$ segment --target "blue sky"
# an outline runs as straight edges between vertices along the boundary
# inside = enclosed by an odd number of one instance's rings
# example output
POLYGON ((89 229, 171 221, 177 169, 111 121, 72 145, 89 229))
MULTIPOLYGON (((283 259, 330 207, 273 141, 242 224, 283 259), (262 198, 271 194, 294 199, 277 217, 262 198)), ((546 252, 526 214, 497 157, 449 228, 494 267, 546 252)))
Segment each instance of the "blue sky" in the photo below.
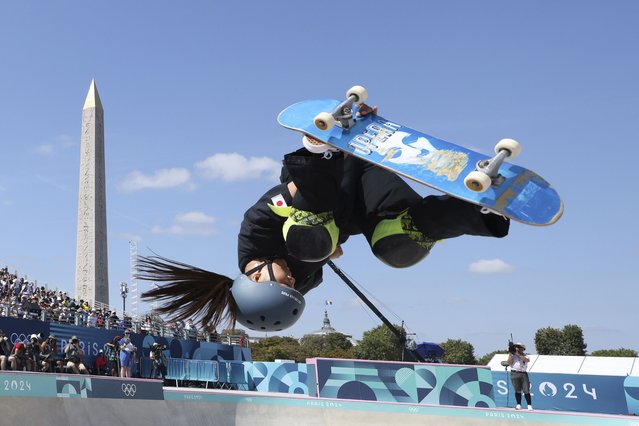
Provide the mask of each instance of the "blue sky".
MULTIPOLYGON (((541 174, 557 188, 565 201, 565 215, 556 225, 541 228, 515 224, 505 240, 464 237, 439 244, 425 261, 407 270, 393 270, 376 261, 362 237, 352 238, 344 247, 345 255, 335 263, 379 300, 378 304, 392 322, 404 322, 420 341, 468 340, 478 356, 505 346, 509 334, 533 347, 533 336, 538 328, 581 325, 589 350, 624 347, 639 350, 637 320, 638 208, 635 185, 639 127, 638 3, 630 1, 500 1, 302 2, 298 1, 248 2, 189 1, 65 2, 4 2, 0 7, 0 264, 49 286, 74 292, 75 250, 81 109, 91 81, 94 77, 105 109, 110 302, 120 310, 119 283, 130 279, 129 240, 136 239, 140 254, 159 254, 231 276, 237 275, 236 237, 244 210, 274 183, 281 155, 300 146, 297 134, 277 126, 276 115, 289 104, 308 98, 341 97, 352 84, 363 84, 382 115, 438 137, 489 153, 497 140, 507 136, 519 140, 524 149, 516 162, 541 174)), ((328 312, 335 328, 356 337, 380 323, 328 268, 322 286, 308 294, 305 316, 284 334, 300 337, 321 327, 325 299, 334 301, 328 312)))

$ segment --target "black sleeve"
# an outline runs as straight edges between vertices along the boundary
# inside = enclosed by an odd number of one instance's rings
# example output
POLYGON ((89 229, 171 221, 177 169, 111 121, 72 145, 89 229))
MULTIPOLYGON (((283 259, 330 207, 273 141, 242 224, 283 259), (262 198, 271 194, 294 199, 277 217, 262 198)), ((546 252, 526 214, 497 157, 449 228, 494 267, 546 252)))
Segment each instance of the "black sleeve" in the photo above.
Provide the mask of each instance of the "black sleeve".
POLYGON ((285 257, 287 252, 282 232, 282 226, 286 218, 278 216, 269 208, 268 204, 274 205, 279 201, 287 206, 291 206, 292 200, 286 184, 281 184, 272 188, 266 193, 252 206, 245 212, 238 237, 238 265, 241 273, 250 260, 277 257, 285 257))

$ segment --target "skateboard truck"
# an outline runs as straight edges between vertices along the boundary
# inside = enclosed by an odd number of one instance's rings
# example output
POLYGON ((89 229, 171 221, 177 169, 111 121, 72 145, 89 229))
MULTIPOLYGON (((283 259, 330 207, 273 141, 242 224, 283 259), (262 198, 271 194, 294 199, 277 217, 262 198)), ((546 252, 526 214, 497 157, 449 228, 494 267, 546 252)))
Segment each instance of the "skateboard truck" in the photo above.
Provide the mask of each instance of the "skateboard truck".
POLYGON ((521 151, 521 145, 515 140, 506 138, 499 141, 494 148, 496 154, 493 158, 479 161, 475 170, 469 173, 464 180, 465 186, 471 191, 479 193, 484 192, 491 186, 495 187, 501 185, 505 178, 499 174, 499 170, 504 161, 508 158, 515 158, 521 151))
POLYGON ((326 112, 319 113, 314 119, 314 123, 317 128, 324 131, 329 130, 336 125, 337 125, 346 130, 350 129, 354 125, 355 121, 353 117, 353 105, 359 105, 365 102, 368 96, 367 90, 361 86, 354 86, 346 92, 346 99, 337 106, 332 113, 326 112))

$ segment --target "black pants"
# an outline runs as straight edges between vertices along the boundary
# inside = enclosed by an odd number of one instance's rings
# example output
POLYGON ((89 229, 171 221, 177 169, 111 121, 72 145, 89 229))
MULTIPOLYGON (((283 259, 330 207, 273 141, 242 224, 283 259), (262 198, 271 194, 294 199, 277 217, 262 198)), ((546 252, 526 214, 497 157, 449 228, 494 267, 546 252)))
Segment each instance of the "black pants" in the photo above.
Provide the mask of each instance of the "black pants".
POLYGON ((299 190, 293 199, 293 207, 317 213, 329 211, 334 212, 335 220, 340 229, 340 240, 345 240, 342 234, 351 235, 363 233, 369 241, 376 226, 381 220, 393 218, 408 208, 418 229, 425 235, 434 240, 446 239, 464 235, 470 235, 502 237, 508 234, 509 220, 498 215, 482 214, 477 206, 449 196, 430 196, 423 198, 415 191, 399 176, 380 167, 351 156, 344 157, 341 153, 335 153, 331 159, 326 159, 303 149, 285 156, 283 169, 281 178, 283 182, 292 180, 299 190))
POLYGON ((156 379, 157 377, 158 372, 160 373, 162 380, 165 380, 167 372, 167 367, 163 364, 159 364, 157 365, 154 363, 150 378, 152 379, 156 379))

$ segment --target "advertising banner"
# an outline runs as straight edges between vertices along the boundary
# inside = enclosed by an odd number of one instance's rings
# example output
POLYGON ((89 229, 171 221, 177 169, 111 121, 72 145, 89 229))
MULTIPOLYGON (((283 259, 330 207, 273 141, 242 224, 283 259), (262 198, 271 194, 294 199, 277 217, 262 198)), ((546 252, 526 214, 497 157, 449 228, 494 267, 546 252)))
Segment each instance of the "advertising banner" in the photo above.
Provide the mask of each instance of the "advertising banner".
MULTIPOLYGON (((624 390, 624 377, 618 376, 584 375, 547 373, 529 373, 533 406, 537 409, 614 414, 629 414, 629 411, 624 390)), ((513 388, 510 379, 510 373, 493 371, 495 401, 499 407, 514 407, 516 403, 513 388)))

